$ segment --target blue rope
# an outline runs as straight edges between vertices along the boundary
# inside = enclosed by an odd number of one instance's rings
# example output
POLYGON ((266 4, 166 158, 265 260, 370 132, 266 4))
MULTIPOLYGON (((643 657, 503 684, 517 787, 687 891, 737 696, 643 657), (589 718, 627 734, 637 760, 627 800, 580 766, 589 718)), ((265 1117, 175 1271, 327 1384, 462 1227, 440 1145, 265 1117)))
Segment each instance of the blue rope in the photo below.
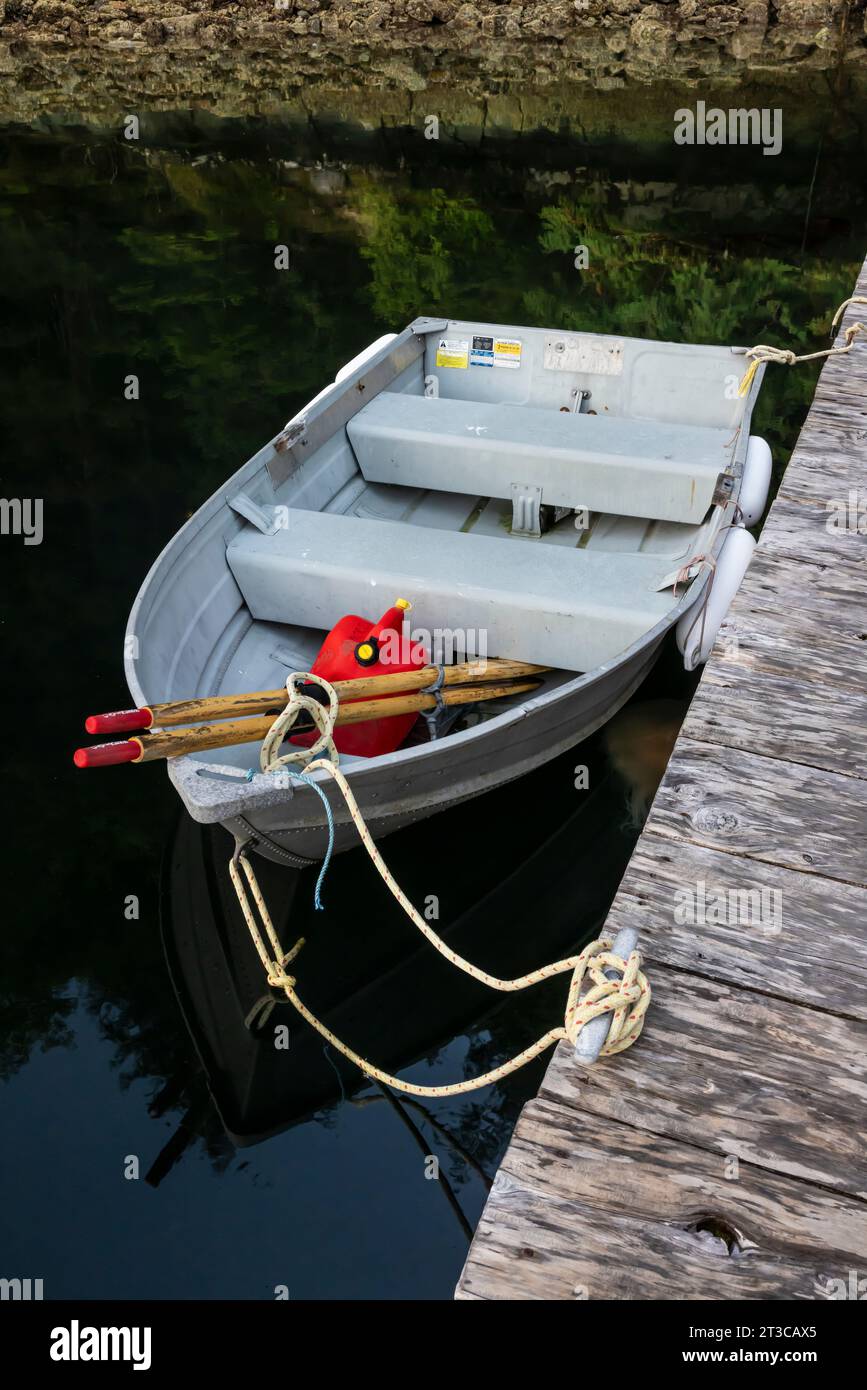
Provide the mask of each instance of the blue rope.
MULTIPOLYGON (((284 766, 278 771, 288 773, 290 777, 308 786, 316 792, 323 804, 328 824, 329 841, 327 850, 316 884, 314 892, 314 904, 316 910, 324 910, 320 894, 330 863, 333 852, 335 834, 332 809, 328 800, 320 785, 309 778, 307 774, 295 771, 288 766, 284 766)), ((260 770, 252 768, 247 771, 246 780, 251 782, 260 770)))

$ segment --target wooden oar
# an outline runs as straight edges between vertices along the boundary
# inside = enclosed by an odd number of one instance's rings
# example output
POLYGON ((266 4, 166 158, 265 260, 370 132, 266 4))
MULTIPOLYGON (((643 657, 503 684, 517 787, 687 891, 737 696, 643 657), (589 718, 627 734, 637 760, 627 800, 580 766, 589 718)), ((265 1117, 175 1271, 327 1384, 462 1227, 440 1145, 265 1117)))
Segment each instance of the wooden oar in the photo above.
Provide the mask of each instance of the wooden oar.
MULTIPOLYGON (((257 742, 264 739, 274 720, 270 716, 202 725, 195 727, 146 733, 130 739, 79 749, 74 756, 75 765, 82 768, 131 762, 140 763, 244 743, 257 742)), ((345 725, 436 708, 435 695, 409 694, 382 699, 353 702, 339 706, 336 725, 345 725)), ((459 705, 533 691, 539 688, 541 681, 528 680, 457 686, 440 691, 443 705, 459 705)), ((310 725, 302 728, 296 726, 293 733, 310 732, 310 725)))
MULTIPOLYGON (((139 709, 92 715, 85 722, 86 731, 91 734, 128 732, 193 724, 203 721, 264 713, 273 708, 278 710, 285 705, 287 697, 285 687, 243 694, 210 697, 163 703, 139 709)), ((335 682, 334 687, 340 699, 361 699, 388 694, 392 691, 411 692, 429 685, 436 679, 439 668, 431 665, 416 671, 383 674, 335 682)), ((506 659, 485 659, 445 667, 444 685, 449 686, 468 680, 479 682, 537 676, 549 668, 506 659)))

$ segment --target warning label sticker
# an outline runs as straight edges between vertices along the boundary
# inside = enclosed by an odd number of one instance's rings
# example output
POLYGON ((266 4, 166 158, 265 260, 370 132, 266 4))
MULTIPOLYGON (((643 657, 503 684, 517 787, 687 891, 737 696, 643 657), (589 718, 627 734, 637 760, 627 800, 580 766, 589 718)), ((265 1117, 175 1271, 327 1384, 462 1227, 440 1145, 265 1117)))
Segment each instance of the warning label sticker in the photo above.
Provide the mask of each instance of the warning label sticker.
POLYGON ((436 356, 436 367, 467 368, 469 364, 469 341, 462 339, 443 339, 438 340, 436 356))
POLYGON ((518 340, 478 335, 473 337, 470 358, 471 366, 519 368, 521 363, 522 341, 518 340))
POLYGON ((472 348, 470 360, 472 365, 492 367, 494 363, 494 338, 485 336, 474 336, 472 340, 472 348))
POLYGON ((521 362, 522 344, 521 340, 502 338, 493 338, 493 360, 495 366, 516 369, 520 367, 521 362))

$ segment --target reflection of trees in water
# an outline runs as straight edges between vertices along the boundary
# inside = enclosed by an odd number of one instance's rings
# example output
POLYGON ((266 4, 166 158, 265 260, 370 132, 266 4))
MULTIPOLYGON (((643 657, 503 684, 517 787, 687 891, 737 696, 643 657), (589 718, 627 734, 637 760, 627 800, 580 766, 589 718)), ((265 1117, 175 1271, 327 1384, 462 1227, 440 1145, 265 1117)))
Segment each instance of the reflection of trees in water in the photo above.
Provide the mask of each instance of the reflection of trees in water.
POLYGON ((34 1049, 46 1052, 59 1046, 69 1047, 74 1039, 67 1021, 75 1008, 75 1001, 59 991, 51 990, 41 996, 26 998, 17 997, 13 991, 19 987, 20 980, 13 976, 6 988, 0 1009, 0 1080, 8 1079, 27 1063, 34 1049))
MULTIPOLYGON (((218 1166, 230 1160, 166 980, 155 931, 158 854, 176 800, 161 772, 145 768, 82 779, 65 765, 85 711, 123 699, 118 651, 131 597, 154 556, 188 514, 367 341, 421 313, 695 340, 751 342, 770 339, 801 350, 819 345, 832 308, 849 292, 860 247, 828 221, 845 202, 845 189, 816 184, 812 207, 828 238, 801 256, 801 221, 746 235, 740 206, 685 223, 676 200, 656 199, 653 226, 632 226, 628 153, 580 195, 548 193, 522 169, 472 157, 435 175, 355 168, 332 178, 267 159, 227 156, 216 144, 193 155, 142 150, 73 132, 52 136, 24 131, 8 136, 0 181, 7 359, 0 377, 0 409, 20 449, 3 482, 7 496, 45 492, 46 540, 36 553, 19 546, 5 551, 18 606, 4 626, 4 666, 19 677, 38 659, 30 695, 30 721, 54 736, 29 742, 4 773, 4 794, 17 811, 5 844, 10 866, 3 971, 0 1076, 13 1075, 35 1050, 69 1045, 74 979, 113 1048, 120 1082, 154 1078, 153 1113, 180 1113, 218 1166), (122 900, 133 891, 142 896, 142 921, 124 922, 122 900), (140 376, 141 400, 124 401, 123 381, 130 372, 140 376), (274 246, 289 246, 291 269, 274 270, 274 246), (589 246, 589 270, 573 269, 573 247, 589 246), (34 643, 33 633, 51 633, 51 651, 34 643)), ((436 1117, 489 1172, 531 1081, 529 1070, 492 1091, 437 1107, 436 1117)), ((779 449, 792 445, 815 377, 800 368, 769 370, 756 424, 779 449)), ((537 1035, 535 999, 472 1035, 466 1074, 484 1071, 537 1035)), ((439 1150, 454 1185, 463 1182, 461 1161, 439 1150)))
MULTIPOLYGON (((364 182, 359 187, 356 202, 363 235, 361 254, 371 267, 370 299, 378 317, 397 326, 423 313, 458 317, 454 304, 464 300, 468 292, 477 297, 482 286, 486 294, 501 297, 506 286, 500 278, 509 269, 503 258, 505 243, 489 214, 470 196, 449 194, 440 187, 417 191, 364 182)), ((489 307, 488 318, 495 316, 489 307)))
MULTIPOLYGON (((731 235, 709 246, 689 237, 630 228, 621 216, 565 200, 542 209, 540 245, 547 252, 571 256, 577 244, 587 244, 590 264, 586 271, 558 273, 556 287, 529 290, 524 302, 533 322, 555 322, 564 328, 608 332, 616 323, 618 333, 669 341, 722 342, 745 346, 768 339, 801 353, 825 346, 830 319, 839 302, 850 294, 859 261, 829 262, 826 255, 801 255, 798 247, 779 247, 775 255, 762 254, 761 243, 749 252, 739 228, 725 228, 731 235)), ((765 434, 772 446, 779 477, 812 398, 821 362, 767 374, 754 421, 754 430, 765 434)))
MULTIPOLYGON (((860 263, 851 244, 843 249, 852 260, 828 259, 827 253, 801 255, 799 242, 787 247, 777 236, 773 254, 765 253, 760 236, 746 237, 739 219, 706 219, 705 235, 682 230, 683 216, 671 205, 672 228, 666 229, 664 209, 656 208, 657 227, 636 229, 629 224, 628 184, 598 188, 582 202, 566 198, 540 206, 530 203, 493 217, 469 197, 449 198, 441 190, 382 186, 363 190, 358 203, 366 240, 361 252, 372 268, 371 300, 382 318, 398 323, 416 311, 602 333, 613 332, 670 341, 749 345, 770 339, 802 353, 824 346, 831 315, 850 290, 860 263), (587 269, 577 269, 573 261, 580 246, 588 251, 587 269)), ((767 374, 755 426, 769 438, 780 474, 810 402, 821 363, 767 374)))

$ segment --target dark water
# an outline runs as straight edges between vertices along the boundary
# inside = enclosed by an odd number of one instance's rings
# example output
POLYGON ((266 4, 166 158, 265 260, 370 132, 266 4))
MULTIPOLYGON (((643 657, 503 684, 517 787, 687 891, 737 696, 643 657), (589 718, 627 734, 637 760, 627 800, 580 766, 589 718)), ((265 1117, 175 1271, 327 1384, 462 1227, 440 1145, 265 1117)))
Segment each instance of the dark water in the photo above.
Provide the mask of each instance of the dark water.
MULTIPOLYGON (((422 313, 602 330, 683 340, 821 346, 830 312, 849 292, 865 247, 863 162, 852 157, 854 113, 841 111, 838 126, 823 119, 777 162, 739 148, 654 158, 625 125, 598 148, 552 138, 494 148, 439 147, 409 134, 344 143, 323 129, 210 123, 207 137, 178 119, 144 121, 141 142, 58 124, 3 131, 1 176, 3 496, 44 498, 43 544, 3 535, 4 901, 1 1044, 4 1138, 0 1153, 0 1275, 44 1278, 46 1297, 272 1297, 280 1284, 294 1297, 449 1297, 492 1176, 523 1102, 537 1090, 545 1060, 494 1088, 417 1109, 367 1087, 341 1101, 331 1066, 294 1024, 287 1071, 265 1090, 275 1124, 298 1120, 292 1063, 324 1078, 317 1113, 252 1148, 229 1142, 169 980, 159 930, 171 942, 194 918, 206 941, 220 889, 193 869, 204 854, 159 767, 79 774, 70 765, 84 713, 125 703, 119 646, 128 608, 147 567, 187 514, 370 340, 422 313), (574 244, 589 245, 590 270, 573 270, 574 244), (425 1180, 425 1155, 439 1156, 443 1181, 425 1180), (290 270, 274 270, 274 245, 289 246, 290 270), (124 380, 139 377, 140 399, 124 399, 124 380), (124 915, 131 894, 140 901, 137 921, 124 915)), ((477 958, 492 968, 564 954, 598 927, 628 857, 650 778, 599 736, 514 790, 496 794, 388 844, 388 855, 414 895, 440 895, 443 926, 479 933, 477 958), (576 764, 591 767, 589 791, 574 789, 576 764)), ((302 875, 287 913, 312 933, 307 983, 314 999, 344 987, 360 1034, 371 1020, 364 988, 385 979, 374 1006, 414 1079, 440 1083, 492 1067, 552 1025, 562 1006, 562 985, 496 1003, 463 992, 436 961, 408 959, 407 928, 375 894, 368 866, 356 854, 333 866, 324 915, 310 924, 310 882, 302 875)), ((812 393, 814 370, 770 371, 755 423, 784 461, 812 393)), ((671 651, 634 703, 689 696, 671 651)), ((222 1036, 228 1049, 242 1026, 230 1007, 222 1036)), ((210 1077, 220 1111, 232 1105, 210 1077)))

